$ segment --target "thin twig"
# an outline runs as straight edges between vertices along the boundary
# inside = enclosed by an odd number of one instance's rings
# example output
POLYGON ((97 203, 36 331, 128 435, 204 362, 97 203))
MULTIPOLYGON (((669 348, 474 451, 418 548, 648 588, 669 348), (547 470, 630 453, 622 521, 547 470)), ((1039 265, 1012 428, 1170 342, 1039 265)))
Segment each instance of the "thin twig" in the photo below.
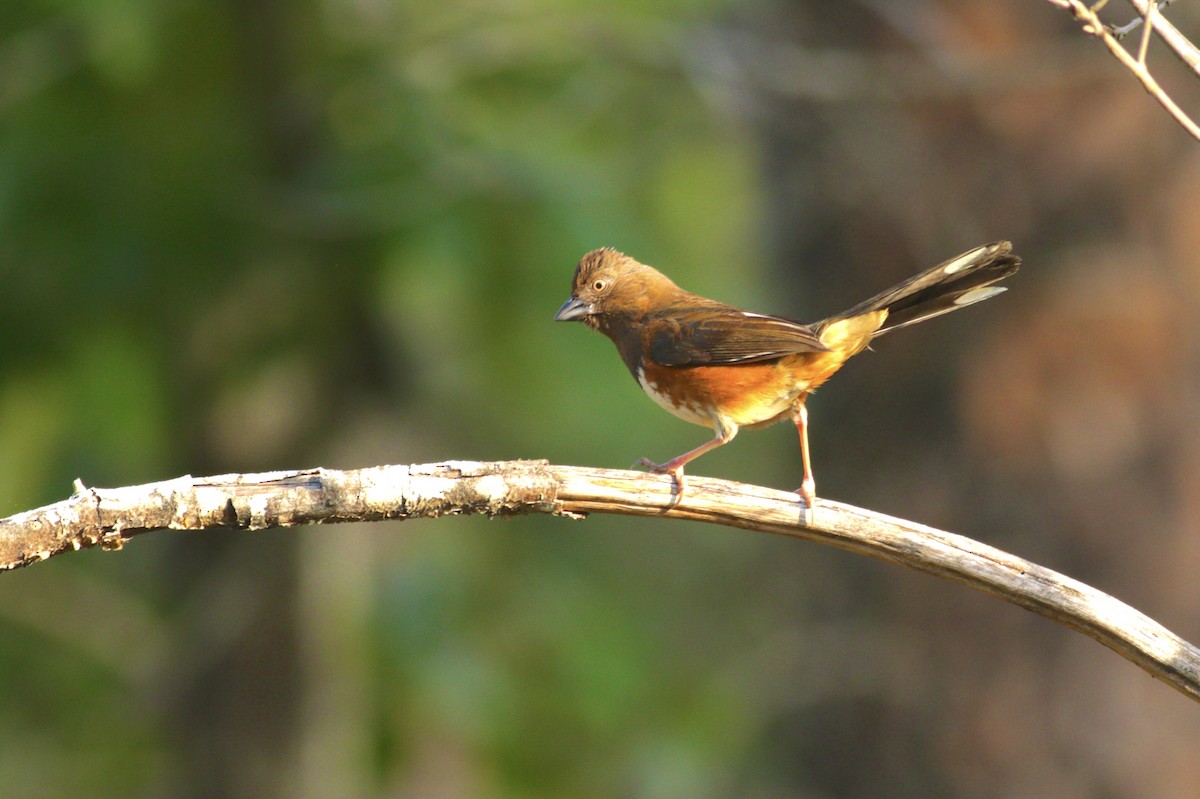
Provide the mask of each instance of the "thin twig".
POLYGON ((1137 60, 1139 64, 1145 67, 1146 63, 1146 58, 1151 37, 1154 30, 1153 24, 1158 8, 1158 2, 1150 2, 1147 7, 1146 14, 1144 18, 1147 24, 1144 29, 1139 46, 1137 60))
POLYGON ((552 465, 541 461, 461 462, 342 471, 321 469, 197 478, 188 476, 165 482, 115 489, 83 488, 67 500, 0 520, 0 568, 14 568, 45 560, 60 553, 98 545, 117 550, 132 536, 154 530, 257 529, 319 523, 424 518, 473 512, 500 517, 538 512, 578 519, 594 512, 685 519, 807 539, 913 568, 990 593, 1088 635, 1196 701, 1200 701, 1200 651, 1135 609, 1085 584, 969 538, 827 500, 817 503, 815 524, 804 525, 804 508, 793 493, 689 475, 687 494, 677 497, 671 477, 635 472, 552 465))
MULTIPOLYGON (((1047 0, 1053 4, 1071 11, 1076 19, 1084 23, 1082 27, 1084 32, 1100 39, 1110 51, 1133 74, 1140 80, 1144 87, 1192 137, 1200 141, 1200 128, 1174 101, 1164 90, 1142 62, 1130 55, 1099 18, 1095 10, 1079 0, 1047 0)), ((1184 38, 1187 47, 1178 41, 1171 48, 1188 64, 1190 56, 1183 55, 1189 49, 1194 52, 1195 48, 1184 38)), ((1159 29, 1162 15, 1151 15, 1151 28, 1159 29)), ((1146 9, 1146 14, 1150 15, 1149 7, 1141 0, 1130 0, 1136 4, 1140 2, 1146 9)))
MULTIPOLYGON (((1148 10, 1140 9, 1139 13, 1143 15, 1135 17, 1126 25, 1117 27, 1110 27, 1111 31, 1116 38, 1120 40, 1142 25, 1148 15, 1148 10)), ((1153 7, 1160 11, 1165 10, 1175 0, 1158 0, 1158 2, 1147 4, 1147 8, 1153 7)), ((1101 10, 1102 4, 1093 5, 1093 11, 1098 12, 1101 10)))
MULTIPOLYGON (((1164 14, 1155 14, 1151 26, 1169 48, 1195 75, 1200 76, 1200 50, 1170 22, 1164 14)), ((1138 19, 1143 19, 1148 15, 1149 5, 1149 0, 1128 0, 1142 17, 1138 19)), ((1160 10, 1166 7, 1167 3, 1159 1, 1158 5, 1160 10)))

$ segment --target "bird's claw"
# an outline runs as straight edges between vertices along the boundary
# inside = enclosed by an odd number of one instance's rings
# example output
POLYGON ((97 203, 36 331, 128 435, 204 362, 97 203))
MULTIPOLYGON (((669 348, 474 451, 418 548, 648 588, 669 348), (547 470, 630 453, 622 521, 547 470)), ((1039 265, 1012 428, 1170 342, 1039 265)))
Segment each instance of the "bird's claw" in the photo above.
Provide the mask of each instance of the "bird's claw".
POLYGON ((656 463, 647 458, 642 457, 633 465, 647 467, 651 472, 670 475, 673 479, 674 486, 672 506, 676 505, 682 500, 685 486, 683 465, 677 465, 671 462, 661 463, 656 463))

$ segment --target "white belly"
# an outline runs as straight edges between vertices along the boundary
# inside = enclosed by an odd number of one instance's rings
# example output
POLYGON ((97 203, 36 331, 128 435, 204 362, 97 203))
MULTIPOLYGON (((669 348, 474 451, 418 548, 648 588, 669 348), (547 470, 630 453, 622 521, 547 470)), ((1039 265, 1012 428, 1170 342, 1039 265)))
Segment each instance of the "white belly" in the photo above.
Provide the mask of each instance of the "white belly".
POLYGON ((711 428, 716 428, 716 421, 711 414, 699 407, 685 403, 677 405, 668 395, 661 391, 657 385, 646 378, 644 369, 639 368, 637 374, 637 380, 647 395, 663 408, 677 417, 694 424, 711 428))

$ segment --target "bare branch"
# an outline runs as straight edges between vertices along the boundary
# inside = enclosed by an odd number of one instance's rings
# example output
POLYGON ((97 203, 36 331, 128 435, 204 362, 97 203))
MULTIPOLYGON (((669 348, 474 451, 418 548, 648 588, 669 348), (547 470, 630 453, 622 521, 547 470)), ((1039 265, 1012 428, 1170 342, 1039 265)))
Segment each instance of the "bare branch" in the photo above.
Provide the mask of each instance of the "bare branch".
MULTIPOLYGON (((1155 13, 1151 21, 1151 27, 1183 63, 1193 72, 1200 76, 1200 50, 1170 22, 1163 13, 1155 13)), ((1139 25, 1150 15, 1150 3, 1146 0, 1129 0, 1140 15, 1127 25, 1112 31, 1118 39, 1122 38, 1139 25)), ((1166 8, 1169 3, 1161 1, 1156 5, 1159 12, 1166 8)))
POLYGON ((686 519, 802 538, 917 569, 990 593, 1090 636, 1194 700, 1200 701, 1200 651, 1135 609, 1087 585, 1020 558, 962 536, 823 499, 818 505, 815 524, 804 525, 804 508, 793 493, 689 475, 687 494, 677 502, 670 477, 636 472, 552 465, 542 461, 458 462, 346 471, 322 469, 195 478, 188 476, 164 482, 114 489, 87 489, 77 482, 77 492, 67 500, 0 520, 0 568, 11 569, 47 559, 59 553, 95 546, 118 550, 131 536, 158 529, 185 531, 219 528, 257 529, 322 523, 422 518, 471 513, 499 516, 541 513, 577 518, 599 513, 686 519))
POLYGON ((1147 9, 1143 18, 1148 23, 1144 28, 1138 50, 1137 60, 1139 64, 1145 67, 1148 50, 1151 37, 1154 30, 1154 19, 1157 15, 1158 3, 1152 2, 1148 4, 1147 9))
POLYGON ((1173 101, 1146 67, 1145 56, 1148 45, 1148 33, 1152 29, 1161 34, 1175 53, 1195 71, 1200 68, 1200 56, 1193 45, 1168 22, 1163 15, 1154 13, 1153 5, 1142 0, 1131 0, 1150 22, 1139 48, 1139 55, 1137 59, 1124 48, 1105 23, 1100 20, 1098 12, 1103 3, 1091 7, 1080 0, 1047 0, 1052 4, 1071 11, 1076 19, 1083 23, 1082 29, 1086 34, 1099 38, 1116 58, 1142 83, 1144 87, 1192 137, 1200 141, 1200 127, 1173 101))

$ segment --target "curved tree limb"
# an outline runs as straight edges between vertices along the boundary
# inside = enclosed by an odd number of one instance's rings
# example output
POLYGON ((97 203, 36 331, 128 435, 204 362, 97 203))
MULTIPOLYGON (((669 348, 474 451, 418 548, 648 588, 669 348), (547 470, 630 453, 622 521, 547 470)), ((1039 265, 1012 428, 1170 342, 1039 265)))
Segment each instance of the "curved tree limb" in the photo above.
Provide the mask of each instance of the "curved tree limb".
POLYGON ((184 531, 218 528, 256 529, 307 524, 418 518, 469 513, 503 516, 540 513, 576 518, 602 513, 686 519, 802 538, 914 568, 990 593, 1088 635, 1196 701, 1200 701, 1200 651, 1142 613, 1088 585, 966 537, 827 500, 818 501, 815 524, 804 525, 804 509, 794 493, 689 475, 687 494, 677 502, 670 477, 639 472, 552 465, 542 461, 484 462, 455 461, 437 464, 379 467, 346 471, 322 469, 179 479, 116 489, 90 489, 77 482, 75 494, 67 500, 0 520, 0 569, 11 569, 41 561, 63 552, 94 546, 117 549, 132 536, 161 528, 184 531))

